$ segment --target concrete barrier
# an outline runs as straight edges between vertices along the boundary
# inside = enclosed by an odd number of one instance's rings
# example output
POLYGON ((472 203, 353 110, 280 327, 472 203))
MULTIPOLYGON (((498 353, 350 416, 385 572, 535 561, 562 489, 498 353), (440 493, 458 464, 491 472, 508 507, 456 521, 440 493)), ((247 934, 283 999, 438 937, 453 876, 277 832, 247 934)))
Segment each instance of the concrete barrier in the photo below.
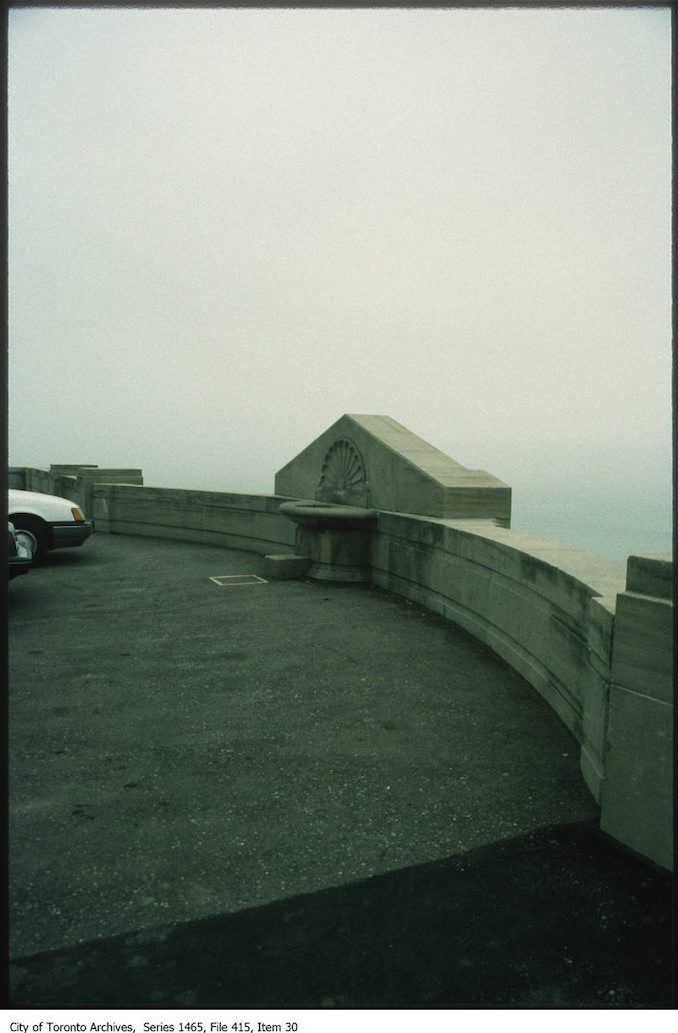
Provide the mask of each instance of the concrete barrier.
POLYGON ((283 499, 275 496, 234 494, 110 484, 95 484, 92 488, 92 514, 98 530, 204 543, 265 554, 285 549, 294 552, 294 526, 277 511, 283 499))
POLYGON ((142 470, 134 468, 101 468, 93 464, 53 464, 48 468, 12 468, 12 480, 9 486, 24 490, 56 495, 77 502, 87 517, 93 516, 92 488, 96 482, 143 484, 142 470))
MULTIPOLYGON (((23 483, 20 487, 24 490, 40 492, 50 494, 56 494, 66 497, 62 492, 54 490, 55 486, 55 476, 50 474, 50 470, 46 468, 25 467, 23 470, 23 483)), ((17 467, 13 468, 15 477, 18 477, 17 467)), ((74 486, 75 482, 75 475, 72 479, 74 486)))
POLYGON ((628 561, 626 590, 618 596, 613 645, 605 775, 602 792, 601 828, 606 832, 668 868, 673 867, 673 721, 674 715, 672 565, 669 558, 631 557, 628 561))
POLYGON ((87 517, 93 518, 99 531, 193 541, 246 550, 264 554, 281 549, 292 552, 294 545, 294 525, 277 511, 286 498, 281 496, 253 495, 145 487, 141 470, 124 468, 99 468, 94 465, 56 464, 48 468, 12 468, 15 487, 69 498, 82 507, 87 517))

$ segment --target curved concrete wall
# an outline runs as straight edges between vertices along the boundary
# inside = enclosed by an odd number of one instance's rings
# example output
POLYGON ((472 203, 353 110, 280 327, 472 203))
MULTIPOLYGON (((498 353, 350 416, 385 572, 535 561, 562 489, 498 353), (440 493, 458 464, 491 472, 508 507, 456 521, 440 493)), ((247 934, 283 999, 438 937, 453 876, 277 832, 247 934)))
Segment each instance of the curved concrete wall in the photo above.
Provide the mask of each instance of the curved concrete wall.
POLYGON ((97 531, 185 540, 256 552, 262 554, 278 549, 289 550, 294 546, 294 527, 288 519, 277 512, 284 497, 148 487, 142 484, 141 471, 101 469, 91 466, 70 474, 61 473, 64 467, 36 468, 9 468, 9 486, 68 497, 82 506, 86 516, 95 520, 97 531), (123 477, 133 474, 138 483, 123 483, 123 477))
POLYGON ((372 551, 372 577, 375 584, 409 597, 457 624, 490 647, 526 678, 554 709, 581 745, 581 771, 595 798, 599 799, 604 767, 607 702, 616 594, 626 586, 623 566, 528 535, 519 534, 483 521, 460 522, 381 512, 372 551))
POLYGON ((93 488, 91 514, 96 523, 97 530, 191 541, 265 554, 275 550, 292 550, 294 545, 294 526, 277 511, 284 498, 273 496, 232 494, 123 485, 96 484, 93 488))
MULTIPOLYGON (((628 569, 585 552, 479 520, 462 521, 380 511, 370 550, 371 579, 376 585, 413 600, 458 625, 491 648, 522 675, 554 709, 580 744, 582 776, 602 808, 601 826, 623 842, 668 868, 672 867, 672 565, 670 560, 630 558, 628 569)), ((294 552, 295 524, 277 512, 284 496, 231 494, 146 487, 138 484, 96 483, 91 469, 85 478, 29 468, 10 472, 10 485, 65 495, 82 504, 87 489, 98 531, 188 540, 268 554, 294 552)))

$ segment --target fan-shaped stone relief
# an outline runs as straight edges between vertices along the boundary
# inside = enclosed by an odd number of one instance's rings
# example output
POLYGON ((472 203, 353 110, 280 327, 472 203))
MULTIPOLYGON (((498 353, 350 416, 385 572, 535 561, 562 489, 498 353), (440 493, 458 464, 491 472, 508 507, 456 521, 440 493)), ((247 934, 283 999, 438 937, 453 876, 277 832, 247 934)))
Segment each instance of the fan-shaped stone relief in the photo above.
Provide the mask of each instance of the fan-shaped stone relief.
POLYGON ((344 438, 336 440, 329 449, 323 462, 319 487, 315 498, 324 501, 365 506, 369 500, 369 489, 363 461, 355 445, 349 439, 344 438))

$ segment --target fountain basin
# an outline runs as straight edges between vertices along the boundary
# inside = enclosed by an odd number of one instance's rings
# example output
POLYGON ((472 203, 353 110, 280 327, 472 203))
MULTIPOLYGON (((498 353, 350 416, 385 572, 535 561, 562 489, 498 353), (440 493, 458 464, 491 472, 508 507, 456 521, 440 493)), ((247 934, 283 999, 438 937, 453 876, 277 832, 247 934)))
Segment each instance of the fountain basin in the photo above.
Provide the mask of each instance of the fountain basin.
POLYGON ((357 507, 340 505, 311 500, 301 500, 282 503, 279 510, 297 525, 295 551, 297 555, 308 557, 310 563, 306 576, 315 580, 353 583, 370 581, 370 569, 371 530, 376 526, 378 515, 376 511, 357 507))
POLYGON ((353 528, 364 528, 377 522, 377 511, 359 507, 339 505, 310 500, 281 503, 280 511, 300 526, 309 526, 344 529, 353 528))

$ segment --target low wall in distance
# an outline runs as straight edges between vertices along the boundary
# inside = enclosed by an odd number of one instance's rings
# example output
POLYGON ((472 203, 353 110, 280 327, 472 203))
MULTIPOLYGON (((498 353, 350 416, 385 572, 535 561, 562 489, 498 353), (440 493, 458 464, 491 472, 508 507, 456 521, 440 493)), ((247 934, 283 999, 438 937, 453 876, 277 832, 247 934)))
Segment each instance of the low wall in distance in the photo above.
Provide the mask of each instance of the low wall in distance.
POLYGON ((143 484, 142 470, 133 468, 101 468, 93 464, 53 464, 48 468, 21 468, 11 467, 8 472, 8 487, 24 490, 56 495, 73 501, 81 508, 87 517, 92 517, 93 505, 92 493, 95 483, 104 482, 110 484, 143 484))
MULTIPOLYGON (((454 520, 380 511, 370 550, 371 582, 419 603, 471 633, 517 670, 550 704, 580 744, 580 771, 601 809, 601 826, 606 832, 666 868, 672 868, 672 724, 673 718, 672 561, 668 558, 629 558, 628 567, 535 536, 518 533, 484 520, 454 520)), ((10 485, 71 497, 95 520, 98 531, 184 540, 268 554, 295 553, 295 524, 277 511, 285 497, 157 488, 125 483, 99 483, 91 466, 85 476, 30 468, 10 471, 10 485)))
POLYGON ((9 487, 66 497, 81 506, 87 518, 94 519, 97 531, 147 536, 197 542, 265 554, 280 551, 293 551, 295 536, 293 523, 277 512, 284 497, 147 487, 140 483, 124 483, 120 479, 131 472, 142 482, 141 471, 101 470, 91 465, 82 470, 72 466, 73 473, 63 473, 64 467, 36 468, 10 468, 9 487), (96 481, 97 475, 107 479, 101 482, 96 481), (107 477, 116 477, 110 483, 107 477))
POLYGON ((196 542, 264 554, 274 551, 294 551, 294 527, 288 519, 278 513, 282 497, 259 495, 230 494, 206 491, 182 490, 118 484, 95 484, 92 490, 92 514, 98 531, 157 537, 196 542))
POLYGON ((34 468, 30 467, 20 468, 13 467, 9 469, 8 478, 9 487, 24 490, 56 495, 72 500, 82 507, 83 501, 78 490, 76 473, 70 475, 52 472, 46 468, 34 468))

